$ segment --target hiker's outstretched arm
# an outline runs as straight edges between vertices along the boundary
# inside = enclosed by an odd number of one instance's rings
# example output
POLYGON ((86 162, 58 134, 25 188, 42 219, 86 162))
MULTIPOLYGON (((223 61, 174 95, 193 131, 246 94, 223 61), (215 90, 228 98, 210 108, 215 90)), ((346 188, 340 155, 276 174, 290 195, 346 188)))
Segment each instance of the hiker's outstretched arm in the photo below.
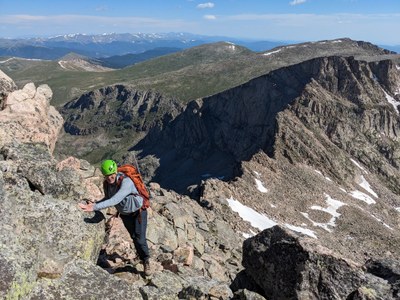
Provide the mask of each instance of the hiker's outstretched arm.
POLYGON ((103 209, 109 207, 114 206, 119 203, 127 196, 132 193, 133 188, 134 190, 134 185, 132 181, 128 178, 124 178, 122 181, 120 188, 116 194, 110 198, 104 201, 100 202, 96 202, 94 208, 95 211, 103 209))

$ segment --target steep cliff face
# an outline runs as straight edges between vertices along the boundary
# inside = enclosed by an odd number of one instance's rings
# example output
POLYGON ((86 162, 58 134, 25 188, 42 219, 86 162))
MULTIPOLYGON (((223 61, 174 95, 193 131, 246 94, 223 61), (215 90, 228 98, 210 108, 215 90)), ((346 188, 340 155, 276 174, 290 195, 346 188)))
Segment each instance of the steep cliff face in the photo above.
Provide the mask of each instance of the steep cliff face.
POLYGON ((193 101, 165 130, 153 133, 137 147, 144 147, 143 154, 153 154, 159 157, 160 165, 155 174, 155 179, 163 185, 183 191, 189 185, 206 181, 202 188, 204 201, 213 202, 220 198, 235 199, 263 213, 279 224, 288 224, 302 230, 310 230, 322 243, 357 261, 362 261, 367 257, 379 256, 383 248, 391 256, 397 257, 400 238, 396 230, 399 226, 398 211, 400 206, 399 189, 400 178, 399 167, 399 112, 397 108, 399 96, 400 76, 399 66, 395 62, 387 60, 368 62, 342 57, 327 57, 316 59, 272 72, 238 87, 210 97, 193 101), (328 203, 337 203, 341 209, 339 213, 328 203), (207 182, 208 177, 219 178, 216 183, 207 182), (158 144, 151 147, 150 140, 157 140, 158 144), (266 185, 260 190, 260 183, 266 185))
MULTIPOLYGON (((386 163, 395 167, 398 163, 396 142, 398 127, 396 100, 399 96, 399 71, 393 61, 382 61, 369 63, 348 58, 338 57, 316 59, 272 72, 238 87, 213 96, 189 103, 184 113, 176 118, 166 130, 151 132, 146 140, 164 141, 156 147, 164 146, 168 151, 169 160, 173 155, 177 162, 176 174, 180 179, 179 169, 182 165, 182 157, 192 165, 181 172, 184 173, 189 169, 199 171, 191 174, 198 179, 209 170, 214 171, 214 175, 232 177, 234 167, 226 169, 213 167, 221 160, 224 167, 233 165, 237 162, 248 160, 256 153, 261 150, 272 156, 283 155, 293 161, 302 161, 311 155, 310 164, 320 164, 324 151, 335 153, 334 148, 339 148, 350 154, 358 152, 355 158, 370 164, 372 158, 362 158, 367 143, 376 155, 385 157, 386 163), (318 131, 322 137, 304 138, 306 128, 310 134, 318 131), (323 141, 329 149, 318 147, 323 141)), ((165 174, 170 171, 167 163, 165 170, 161 166, 156 175, 157 180, 177 189, 165 174)), ((141 143, 137 148, 145 148, 150 153, 149 143, 141 143)), ((340 170, 336 177, 344 177, 340 170)), ((386 171, 386 176, 390 178, 390 171, 386 171)), ((186 184, 191 183, 184 179, 186 184)))
POLYGON ((163 128, 172 119, 183 110, 182 105, 173 99, 167 98, 155 92, 149 91, 138 91, 132 87, 121 85, 115 85, 91 92, 83 95, 74 101, 68 103, 60 110, 65 119, 64 129, 67 134, 60 137, 56 153, 69 155, 68 145, 74 145, 78 152, 78 157, 86 157, 95 162, 100 161, 105 153, 118 157, 122 156, 120 152, 126 153, 130 147, 139 141, 152 127, 163 128))
POLYGON ((346 169, 348 155, 367 166, 370 171, 382 176, 382 178, 394 192, 399 193, 397 172, 399 165, 399 149, 398 145, 399 133, 398 100, 398 88, 400 84, 400 74, 395 64, 390 61, 384 61, 368 64, 363 62, 338 58, 332 60, 326 59, 322 60, 317 74, 312 74, 310 83, 306 85, 300 96, 294 101, 289 109, 281 112, 278 117, 277 137, 275 147, 275 156, 280 155, 284 156, 293 162, 302 162, 323 168, 324 173, 334 177, 337 181, 343 181, 352 176, 346 169))

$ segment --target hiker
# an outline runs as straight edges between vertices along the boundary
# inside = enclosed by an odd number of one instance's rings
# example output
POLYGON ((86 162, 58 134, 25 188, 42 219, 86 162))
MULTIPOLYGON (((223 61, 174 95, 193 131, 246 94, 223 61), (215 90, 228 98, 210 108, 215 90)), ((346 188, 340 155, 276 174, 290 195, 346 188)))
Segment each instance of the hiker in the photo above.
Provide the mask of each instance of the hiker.
POLYGON ((104 185, 104 189, 105 197, 101 200, 95 203, 79 204, 79 207, 84 211, 88 212, 101 210, 111 206, 115 206, 122 220, 124 225, 132 238, 138 255, 144 266, 144 272, 146 276, 151 275, 149 250, 146 238, 147 222, 147 210, 137 209, 143 204, 143 199, 139 194, 132 180, 123 173, 117 172, 118 167, 115 161, 111 160, 105 160, 101 166, 101 171, 105 178, 104 185))

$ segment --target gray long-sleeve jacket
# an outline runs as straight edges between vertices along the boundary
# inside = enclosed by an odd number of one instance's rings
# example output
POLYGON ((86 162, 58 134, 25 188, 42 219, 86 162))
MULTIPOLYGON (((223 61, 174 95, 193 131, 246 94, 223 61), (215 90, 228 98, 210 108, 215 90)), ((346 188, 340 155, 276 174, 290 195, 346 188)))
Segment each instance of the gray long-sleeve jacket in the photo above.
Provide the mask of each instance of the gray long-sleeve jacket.
POLYGON ((115 206, 119 213, 126 215, 136 211, 142 206, 143 202, 143 198, 139 195, 137 190, 132 180, 128 177, 121 173, 117 173, 117 177, 115 183, 111 185, 109 183, 105 191, 106 197, 101 201, 96 203, 94 207, 94 212, 108 207, 115 206), (118 189, 117 183, 121 177, 119 176, 124 176, 124 177, 118 189))

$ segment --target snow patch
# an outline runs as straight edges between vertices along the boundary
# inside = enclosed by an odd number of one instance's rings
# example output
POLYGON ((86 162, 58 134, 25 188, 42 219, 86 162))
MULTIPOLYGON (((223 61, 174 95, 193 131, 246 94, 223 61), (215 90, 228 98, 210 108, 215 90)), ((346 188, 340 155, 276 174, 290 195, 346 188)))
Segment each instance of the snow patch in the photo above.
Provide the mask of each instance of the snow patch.
POLYGON ((8 60, 0 61, 0 64, 5 63, 14 59, 14 57, 10 58, 6 59, 8 60))
MULTIPOLYGON (((370 205, 371 204, 375 204, 376 202, 372 197, 358 190, 353 191, 349 192, 350 195, 355 198, 365 202, 370 205)), ((376 198, 378 198, 378 195, 374 192, 370 186, 370 185, 364 177, 365 176, 361 176, 361 183, 358 183, 359 187, 360 186, 376 198)))
POLYGON ((322 172, 318 171, 319 170, 314 170, 315 172, 322 176, 324 176, 324 178, 328 181, 333 182, 330 178, 323 175, 322 172))
MULTIPOLYGON (((259 213, 253 209, 242 204, 238 201, 232 197, 227 200, 229 205, 232 210, 238 213, 240 217, 244 220, 249 222, 252 226, 261 230, 268 229, 278 224, 271 219, 264 215, 259 213)), ((284 226, 294 231, 302 233, 312 237, 317 239, 317 237, 313 231, 306 228, 294 226, 289 224, 285 224, 284 226)))
POLYGON ((400 102, 397 101, 392 97, 384 91, 387 101, 393 106, 397 114, 399 113, 397 107, 400 103, 400 102))
POLYGON ((262 193, 267 193, 268 191, 268 190, 259 179, 255 179, 256 185, 257 185, 257 189, 262 193))
POLYGON ((340 201, 334 199, 329 196, 329 195, 325 194, 326 199, 327 207, 316 206, 312 206, 311 209, 315 210, 319 210, 327 213, 333 216, 331 218, 327 223, 320 223, 312 221, 307 213, 300 213, 305 217, 310 221, 311 221, 314 226, 317 226, 322 228, 331 233, 331 229, 328 227, 335 227, 336 225, 335 220, 341 215, 337 211, 341 206, 346 205, 346 204, 340 201))
POLYGON ((398 208, 394 208, 400 213, 400 207, 396 207, 398 208))
POLYGON ((281 50, 280 48, 279 50, 268 52, 267 52, 262 55, 267 56, 280 52, 281 50))
POLYGON ((292 230, 297 232, 302 233, 309 236, 314 238, 317 239, 317 237, 313 231, 306 228, 296 226, 288 224, 285 224, 286 227, 292 230))
POLYGON ((66 69, 67 69, 64 65, 65 61, 58 61, 58 65, 59 64, 61 68, 66 69))
POLYGON ((278 224, 266 216, 259 213, 253 209, 242 204, 240 202, 232 198, 227 199, 229 205, 232 210, 238 213, 241 218, 246 221, 250 222, 250 224, 254 227, 259 229, 262 230, 273 227, 274 226, 278 224))
POLYGON ((370 205, 370 204, 374 204, 377 202, 368 195, 360 191, 356 190, 354 191, 352 191, 349 193, 352 197, 365 202, 370 205))
POLYGON ((378 195, 371 189, 370 185, 366 180, 363 175, 362 177, 361 175, 361 183, 358 184, 362 187, 376 198, 378 198, 378 195))
POLYGON ((6 60, 2 61, 0 61, 0 63, 5 63, 12 60, 28 61, 51 61, 49 60, 42 59, 28 58, 12 57, 6 60))
POLYGON ((242 236, 247 239, 253 236, 253 235, 246 233, 242 233, 242 236))

